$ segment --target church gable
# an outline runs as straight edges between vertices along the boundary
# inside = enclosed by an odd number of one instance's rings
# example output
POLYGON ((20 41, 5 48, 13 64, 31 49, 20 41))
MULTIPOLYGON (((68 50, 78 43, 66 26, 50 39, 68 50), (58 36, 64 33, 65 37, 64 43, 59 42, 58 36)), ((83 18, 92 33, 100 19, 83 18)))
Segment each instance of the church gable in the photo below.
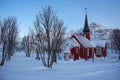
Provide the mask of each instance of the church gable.
POLYGON ((85 37, 80 35, 75 34, 71 36, 75 36, 71 38, 73 38, 81 45, 86 48, 93 48, 95 46, 93 45, 92 45, 90 41, 86 38, 85 37))

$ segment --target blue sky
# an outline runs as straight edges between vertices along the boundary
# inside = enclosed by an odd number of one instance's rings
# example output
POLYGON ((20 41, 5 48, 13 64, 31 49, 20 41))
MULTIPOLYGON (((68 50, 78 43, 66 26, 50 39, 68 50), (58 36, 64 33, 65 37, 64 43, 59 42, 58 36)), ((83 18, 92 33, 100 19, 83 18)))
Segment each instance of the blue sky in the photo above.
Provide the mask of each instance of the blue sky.
POLYGON ((88 10, 88 15, 89 25, 92 22, 97 22, 106 26, 110 28, 119 28, 120 26, 120 0, 0 0, 0 19, 2 19, 7 16, 13 16, 17 17, 18 22, 20 31, 20 36, 22 36, 28 34, 28 31, 29 27, 33 28, 33 21, 35 21, 35 17, 38 12, 41 11, 41 8, 49 5, 57 12, 57 16, 64 21, 64 22, 67 27, 68 31, 73 30, 77 30, 83 27, 84 25, 84 19, 85 13, 84 8, 87 8, 88 10))

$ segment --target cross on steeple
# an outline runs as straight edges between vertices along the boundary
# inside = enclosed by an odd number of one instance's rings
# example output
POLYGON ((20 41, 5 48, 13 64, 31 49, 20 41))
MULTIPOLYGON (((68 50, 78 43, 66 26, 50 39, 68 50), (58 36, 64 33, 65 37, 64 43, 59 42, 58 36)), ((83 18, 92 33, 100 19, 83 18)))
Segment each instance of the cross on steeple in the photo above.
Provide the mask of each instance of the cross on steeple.
POLYGON ((85 9, 85 14, 87 14, 87 8, 83 8, 85 9))

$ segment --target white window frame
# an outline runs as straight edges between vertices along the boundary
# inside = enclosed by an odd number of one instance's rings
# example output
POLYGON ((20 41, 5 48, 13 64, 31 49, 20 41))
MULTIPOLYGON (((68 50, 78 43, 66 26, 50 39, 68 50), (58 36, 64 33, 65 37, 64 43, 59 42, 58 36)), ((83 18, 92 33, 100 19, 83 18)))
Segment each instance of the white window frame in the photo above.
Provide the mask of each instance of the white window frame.
POLYGON ((82 48, 83 52, 83 56, 85 53, 84 52, 84 48, 82 48))
POLYGON ((92 56, 94 56, 94 48, 92 48, 92 56))
POLYGON ((89 56, 89 52, 90 52, 88 47, 87 50, 87 56, 89 56))
POLYGON ((79 48, 76 48, 76 53, 80 52, 79 51, 79 48))
POLYGON ((99 47, 96 48, 96 53, 97 55, 101 55, 101 48, 99 47))

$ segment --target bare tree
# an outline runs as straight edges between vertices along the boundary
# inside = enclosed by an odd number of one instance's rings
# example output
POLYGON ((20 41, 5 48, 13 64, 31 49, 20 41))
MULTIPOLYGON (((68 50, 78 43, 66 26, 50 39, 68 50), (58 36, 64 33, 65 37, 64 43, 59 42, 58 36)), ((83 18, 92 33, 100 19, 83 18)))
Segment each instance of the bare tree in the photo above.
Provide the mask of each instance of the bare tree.
POLYGON ((119 55, 119 61, 120 59, 120 29, 114 29, 111 33, 110 37, 111 43, 111 48, 115 50, 119 55))
POLYGON ((1 36, 0 34, 1 38, 1 43, 2 47, 1 45, 2 53, 2 60, 0 64, 1 66, 4 65, 5 59, 5 51, 7 44, 7 37, 6 33, 7 35, 6 26, 4 26, 8 24, 5 22, 2 24, 1 25, 1 36))
POLYGON ((27 35, 29 36, 25 36, 22 40, 23 47, 26 54, 26 57, 30 57, 31 55, 32 50, 33 46, 33 40, 34 42, 33 35, 27 35))
POLYGON ((25 36, 22 40, 23 47, 26 55, 26 57, 30 57, 31 52, 30 54, 29 43, 29 36, 25 36))
POLYGON ((37 38, 36 41, 37 50, 40 55, 40 56, 45 67, 52 68, 53 62, 57 61, 56 60, 56 53, 60 51, 62 43, 63 38, 65 31, 65 29, 63 21, 60 21, 56 15, 55 13, 50 6, 46 7, 42 9, 44 11, 40 12, 39 13, 36 17, 36 21, 34 23, 36 34, 37 34, 36 37, 37 38))
POLYGON ((2 60, 0 65, 4 65, 5 59, 10 60, 11 57, 14 52, 15 47, 16 43, 17 39, 16 41, 18 33, 17 23, 17 19, 14 17, 8 17, 3 19, 5 20, 2 22, 1 21, 1 26, 0 27, 1 31, 0 34, 1 32, 0 37, 2 49, 2 60))

